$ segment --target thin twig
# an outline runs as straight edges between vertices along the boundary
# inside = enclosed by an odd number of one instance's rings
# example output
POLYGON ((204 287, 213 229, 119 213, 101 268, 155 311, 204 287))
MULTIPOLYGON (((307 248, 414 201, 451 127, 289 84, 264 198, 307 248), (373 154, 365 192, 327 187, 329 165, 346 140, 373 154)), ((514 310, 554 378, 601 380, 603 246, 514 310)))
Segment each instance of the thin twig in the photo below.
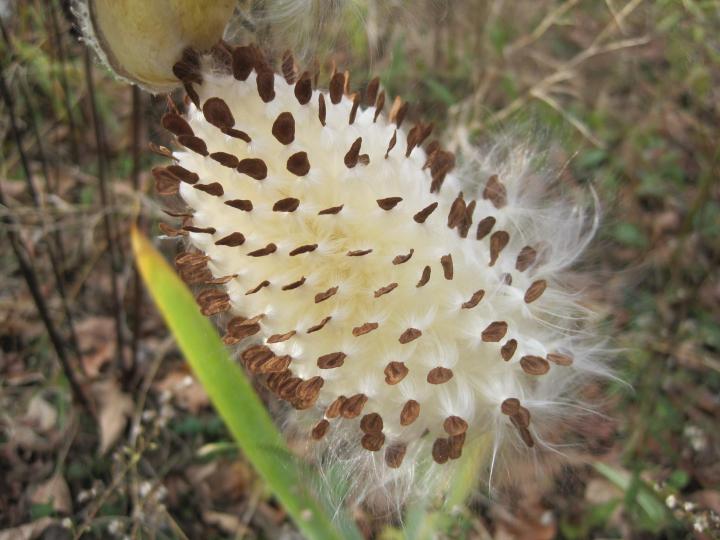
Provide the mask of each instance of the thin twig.
POLYGON ((95 135, 98 157, 98 176, 101 204, 103 211, 103 223, 104 231, 108 244, 108 251, 110 259, 111 275, 111 288, 117 345, 117 365, 121 372, 125 371, 124 354, 125 342, 123 326, 123 313, 118 280, 118 275, 120 271, 120 263, 114 247, 117 242, 113 242, 113 226, 109 210, 109 198, 107 184, 105 152, 101 121, 97 107, 92 71, 92 62, 89 48, 84 48, 84 64, 87 90, 95 135))
MULTIPOLYGON (((142 132, 143 103, 141 91, 137 86, 132 86, 132 129, 131 140, 132 166, 131 179, 134 192, 139 196, 141 188, 140 183, 141 155, 140 149, 142 132)), ((137 369, 139 347, 142 325, 143 287, 137 266, 133 264, 133 280, 132 333, 130 374, 137 369)), ((136 224, 139 230, 143 230, 144 226, 142 212, 138 212, 136 224)))
POLYGON ((63 102, 68 123, 71 155, 73 163, 79 164, 79 150, 77 134, 77 130, 72 112, 72 108, 70 98, 69 86, 67 76, 66 55, 58 18, 56 4, 55 0, 50 0, 50 5, 52 34, 54 45, 60 65, 58 72, 58 76, 63 95, 63 102))

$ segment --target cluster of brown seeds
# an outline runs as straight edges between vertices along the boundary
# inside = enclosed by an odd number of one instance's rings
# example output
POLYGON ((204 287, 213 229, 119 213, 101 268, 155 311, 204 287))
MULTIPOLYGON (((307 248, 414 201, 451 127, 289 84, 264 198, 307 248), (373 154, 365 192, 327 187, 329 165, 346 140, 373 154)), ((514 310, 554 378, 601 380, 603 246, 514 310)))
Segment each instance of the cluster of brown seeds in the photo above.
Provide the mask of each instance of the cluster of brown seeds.
MULTIPOLYGON (((325 382, 321 375, 304 379, 293 373, 291 355, 278 355, 268 346, 292 340, 301 330, 290 330, 265 337, 265 344, 254 344, 242 351, 241 360, 249 372, 263 377, 268 389, 300 411, 315 406, 325 382)), ((203 104, 194 86, 203 83, 200 55, 187 49, 173 71, 183 83, 189 100, 201 111, 206 121, 228 137, 251 143, 251 135, 236 128, 236 121, 227 103, 217 96, 206 99, 203 104)), ((240 159, 229 152, 212 152, 171 102, 169 111, 162 117, 162 125, 175 136, 179 145, 261 183, 268 178, 268 164, 259 157, 240 159)), ((230 294, 222 286, 237 275, 214 277, 208 266, 210 258, 202 253, 185 252, 174 259, 180 275, 189 285, 211 285, 196 296, 203 314, 210 316, 231 310, 230 294)), ((212 50, 214 64, 224 66, 238 81, 245 81, 254 69, 258 95, 265 104, 275 100, 275 73, 258 49, 252 46, 231 48, 221 43, 212 50)), ((349 73, 333 72, 328 93, 331 105, 337 105, 345 96, 353 102, 347 125, 355 123, 361 101, 375 108, 374 121, 378 120, 386 101, 377 78, 370 81, 363 96, 349 91, 349 73)), ((210 197, 224 198, 224 188, 219 182, 202 183, 205 179, 178 164, 153 169, 159 195, 177 195, 182 182, 210 197)), ((451 414, 441 424, 446 436, 435 439, 431 455, 438 464, 460 457, 469 426, 467 420, 451 414)), ((324 417, 312 428, 311 435, 314 440, 322 439, 330 429, 330 419, 361 417, 369 396, 360 393, 348 396, 340 395, 325 410, 324 417)), ((234 248, 245 245, 246 236, 239 230, 215 239, 216 228, 193 226, 192 212, 166 212, 183 220, 179 229, 162 224, 161 231, 168 236, 185 236, 189 233, 211 235, 215 246, 234 248)), ((432 141, 425 148, 427 159, 422 168, 429 171, 431 193, 438 193, 455 163, 455 156, 432 141)), ((463 238, 469 237, 478 203, 460 192, 448 210, 446 226, 463 238)), ((493 267, 510 242, 509 232, 495 229, 496 217, 488 216, 476 222, 475 237, 479 242, 489 236, 489 267, 493 267)), ((294 86, 294 95, 300 105, 307 105, 313 97, 313 78, 307 70, 299 75, 291 54, 284 54, 280 70, 287 83, 294 86)), ((264 313, 250 317, 235 316, 227 322, 224 342, 232 346, 262 334, 264 313)), ((386 444, 383 419, 378 412, 369 412, 360 418, 361 447, 376 453, 386 444)), ((527 375, 538 376, 549 372, 551 362, 562 367, 572 364, 571 356, 555 353, 546 358, 525 354, 518 363, 527 375)), ((501 407, 528 446, 535 445, 529 430, 530 413, 514 398, 505 399, 501 407)), ((281 145, 291 145, 296 137, 296 120, 290 112, 281 112, 272 124, 271 133, 281 145)), ((496 175, 489 178, 481 196, 499 210, 507 204, 507 188, 496 175)), ((408 104, 397 97, 390 108, 389 119, 396 127, 383 158, 387 159, 397 143, 397 132, 408 112, 408 104)), ((347 170, 370 164, 371 156, 363 151, 363 137, 356 138, 342 159, 347 170)), ((285 169, 299 178, 306 177, 312 168, 311 156, 301 150, 287 157, 285 169)), ((433 131, 430 124, 418 123, 408 131, 405 158, 422 145, 433 131)), ((306 286, 306 276, 299 276, 293 282, 273 283, 267 278, 246 290, 245 295, 259 294, 263 289, 276 285, 284 292, 306 286)), ((500 320, 491 322, 480 332, 484 343, 499 343, 507 336, 508 322, 500 320)), ((385 384, 397 385, 410 373, 403 361, 390 361, 384 369, 385 384)), ((348 354, 338 351, 317 356, 316 364, 321 371, 342 368, 348 354)), ((524 273, 538 261, 538 249, 526 245, 518 253, 514 270, 524 273)), ((400 410, 400 426, 410 426, 420 417, 420 402, 409 398, 400 410)), ((394 442, 385 447, 385 461, 389 467, 400 467, 407 449, 404 443, 394 442)), ((453 370, 439 365, 427 371, 426 381, 433 386, 448 383, 454 376, 453 370)), ((273 203, 272 212, 293 214, 304 202, 296 197, 284 197, 273 203)), ((438 258, 438 269, 444 280, 452 281, 457 273, 451 252, 438 258)), ((542 279, 532 282, 523 295, 526 304, 537 301, 547 289, 547 282, 542 279)), ((347 330, 356 339, 382 329, 378 321, 366 321, 347 330)), ((412 214, 413 221, 422 226, 440 206, 435 201, 412 214)), ((423 337, 420 328, 408 327, 397 336, 397 342, 403 346, 423 337)), ((281 253, 276 242, 246 252, 247 257, 259 258, 281 253)), ((377 198, 377 207, 389 213, 405 202, 401 196, 377 198)), ((249 199, 230 199, 222 203, 241 212, 253 212, 256 206, 249 199)), ((305 243, 286 251, 290 258, 317 251, 319 243, 305 243)), ((315 305, 334 297, 343 285, 339 283, 313 295, 315 305)), ((510 362, 519 344, 515 339, 508 339, 500 348, 501 359, 510 362)), ((479 288, 460 307, 469 311, 481 303, 487 291, 479 288)), ((323 93, 318 93, 318 123, 326 126, 328 106, 323 93)), ((427 286, 433 274, 431 265, 424 265, 415 287, 427 286)), ((307 335, 322 331, 333 317, 329 315, 303 330, 307 335)), ((400 286, 392 281, 371 293, 377 299, 390 294, 400 286)), ((411 249, 392 258, 392 266, 409 262, 416 251, 411 249)), ((318 216, 341 215, 344 204, 319 209, 318 216)), ((372 255, 373 248, 347 250, 345 256, 358 258, 372 255)), ((155 152, 171 157, 167 149, 155 146, 155 152)), ((509 286, 513 277, 507 272, 502 279, 509 286)))

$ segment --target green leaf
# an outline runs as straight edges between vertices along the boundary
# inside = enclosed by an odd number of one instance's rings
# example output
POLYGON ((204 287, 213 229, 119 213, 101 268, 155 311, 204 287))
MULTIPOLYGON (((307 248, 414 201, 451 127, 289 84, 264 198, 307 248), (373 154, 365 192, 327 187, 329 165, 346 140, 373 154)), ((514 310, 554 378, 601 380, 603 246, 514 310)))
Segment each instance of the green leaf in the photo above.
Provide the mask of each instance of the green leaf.
POLYGON ((198 379, 204 387, 217 411, 226 424, 241 449, 304 535, 310 539, 362 538, 356 528, 346 520, 341 534, 328 515, 309 491, 310 487, 321 484, 311 471, 301 467, 288 448, 265 408, 243 372, 229 357, 211 322, 201 314, 192 295, 161 255, 143 235, 132 229, 132 245, 138 268, 158 308, 176 339, 180 348, 198 379))

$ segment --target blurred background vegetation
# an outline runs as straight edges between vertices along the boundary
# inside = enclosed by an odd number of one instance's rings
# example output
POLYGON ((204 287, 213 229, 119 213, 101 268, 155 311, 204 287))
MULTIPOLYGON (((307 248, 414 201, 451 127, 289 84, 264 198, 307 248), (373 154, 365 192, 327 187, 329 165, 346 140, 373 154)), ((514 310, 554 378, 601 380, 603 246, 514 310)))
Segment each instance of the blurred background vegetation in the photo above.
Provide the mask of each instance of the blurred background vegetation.
MULTIPOLYGON (((720 538, 720 181, 720 4, 715 0, 481 0, 356 1, 337 11, 307 2, 243 0, 227 39, 238 42, 259 41, 272 56, 292 46, 305 64, 327 71, 331 61, 350 70, 357 88, 378 73, 390 95, 400 94, 412 103, 411 116, 433 121, 447 144, 461 150, 467 135, 482 142, 507 133, 539 145, 565 185, 597 190, 605 218, 586 265, 598 271, 594 299, 617 349, 617 373, 633 387, 610 389, 606 418, 593 425, 590 448, 571 452, 565 465, 548 477, 545 485, 517 485, 492 495, 482 491, 452 514, 432 513, 427 521, 438 538, 720 538)), ((80 44, 66 1, 0 1, 2 77, 0 112, 0 437, 0 538, 293 538, 293 527, 237 449, 190 374, 137 280, 129 251, 128 231, 140 208, 140 225, 154 236, 162 214, 154 200, 148 169, 158 158, 147 150, 148 143, 170 144, 156 124, 167 103, 113 80, 80 44)), ((396 539, 413 530, 375 520, 358 509, 354 516, 368 537, 396 539)))

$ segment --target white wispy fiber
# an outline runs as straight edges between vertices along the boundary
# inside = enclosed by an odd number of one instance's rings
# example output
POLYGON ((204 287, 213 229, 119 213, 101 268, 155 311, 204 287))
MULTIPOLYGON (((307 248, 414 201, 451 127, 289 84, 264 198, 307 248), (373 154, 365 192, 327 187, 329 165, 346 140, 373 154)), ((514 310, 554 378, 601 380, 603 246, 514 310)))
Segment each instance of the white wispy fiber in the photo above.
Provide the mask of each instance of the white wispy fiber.
POLYGON ((565 273, 585 248, 597 225, 596 214, 559 197, 547 177, 538 171, 534 154, 526 147, 504 141, 466 156, 454 170, 455 158, 429 139, 429 125, 403 126, 403 103, 387 101, 388 115, 377 110, 384 95, 372 84, 366 94, 374 105, 360 106, 343 73, 333 75, 327 92, 311 88, 309 78, 297 75, 290 57, 284 58, 284 76, 273 74, 255 48, 243 47, 201 58, 189 53, 177 65, 192 99, 186 115, 170 111, 162 121, 181 143, 172 154, 174 165, 154 170, 160 194, 181 196, 187 206, 180 229, 164 228, 167 235, 186 236, 191 250, 176 260, 181 274, 191 284, 203 284, 197 299, 206 315, 220 315, 227 343, 239 346, 244 365, 297 410, 284 419, 288 430, 305 435, 319 461, 351 484, 351 496, 391 504, 450 480, 448 469, 475 440, 489 447, 482 470, 555 448, 569 420, 589 411, 576 395, 589 378, 607 374, 601 347, 590 329, 582 291, 569 288, 565 273))

